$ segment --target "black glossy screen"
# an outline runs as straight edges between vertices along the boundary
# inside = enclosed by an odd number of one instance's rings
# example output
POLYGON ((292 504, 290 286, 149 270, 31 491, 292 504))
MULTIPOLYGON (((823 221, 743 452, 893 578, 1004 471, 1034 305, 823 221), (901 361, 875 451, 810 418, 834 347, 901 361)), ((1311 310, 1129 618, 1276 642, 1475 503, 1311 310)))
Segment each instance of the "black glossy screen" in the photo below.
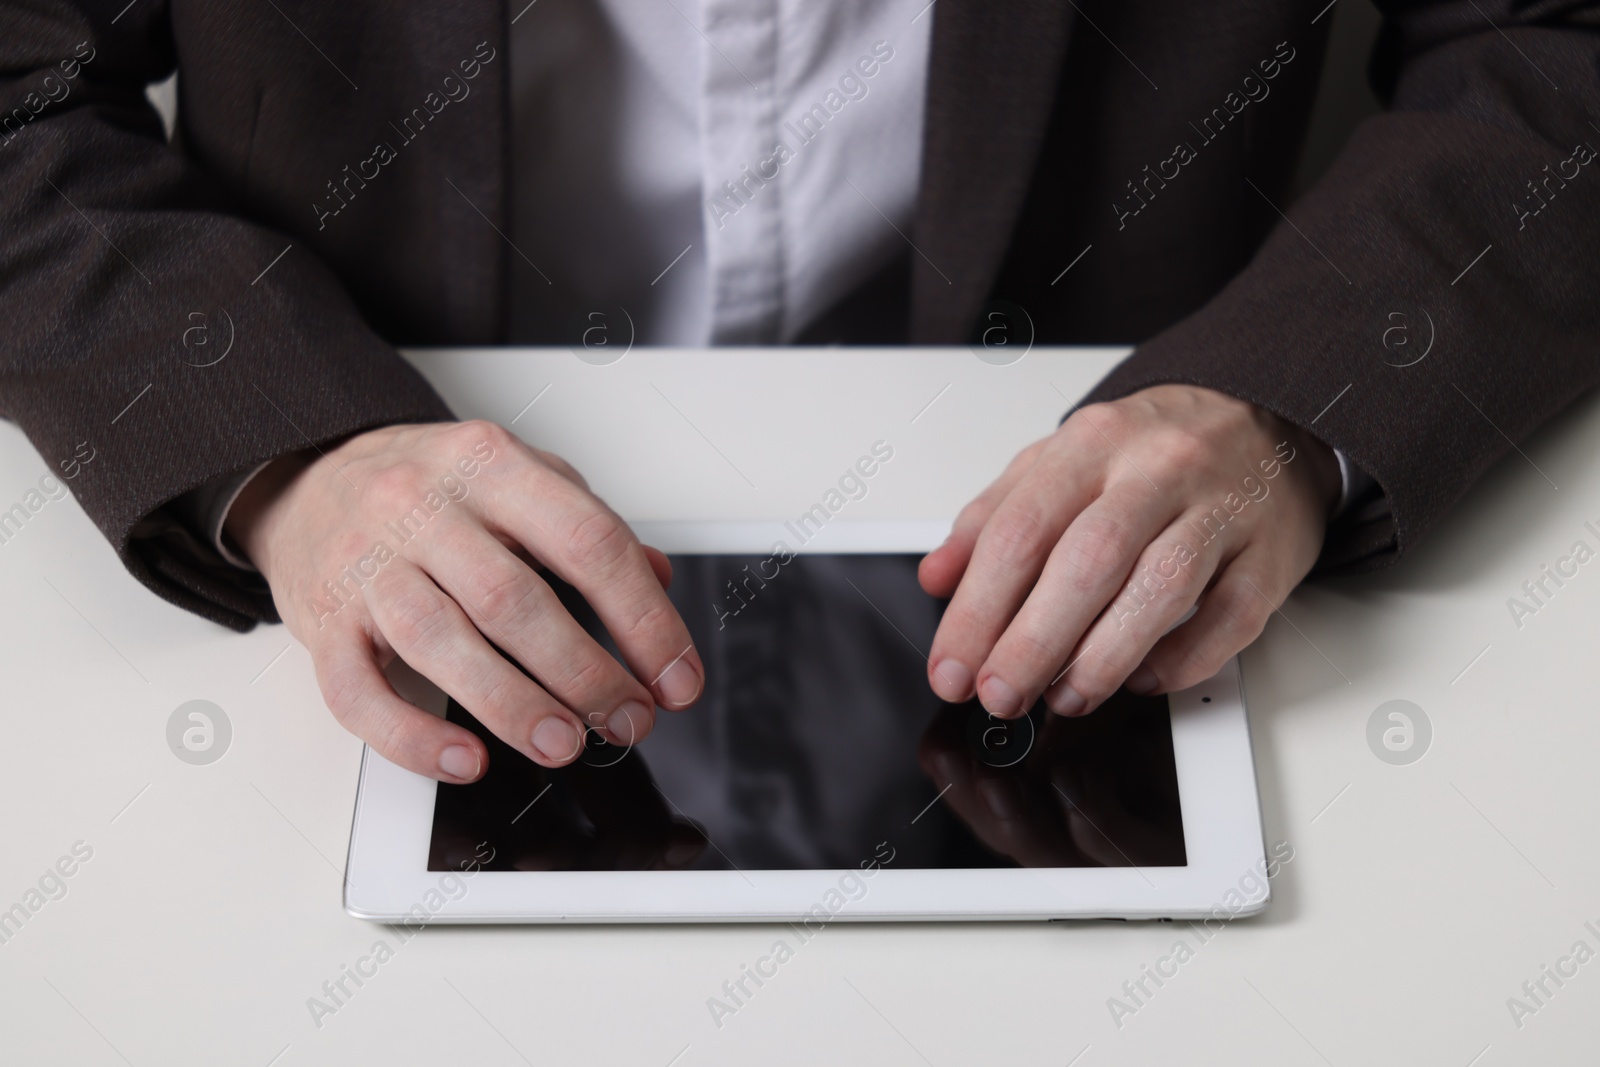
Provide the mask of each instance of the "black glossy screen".
MULTIPOLYGON (((438 785, 428 869, 449 871, 475 859, 488 870, 853 869, 873 861, 904 868, 1182 866, 1186 860, 1167 699, 1119 693, 1089 716, 1066 720, 1041 705, 1010 723, 990 718, 977 703, 945 705, 927 687, 925 657, 944 606, 916 586, 916 556, 883 555, 675 556, 671 593, 706 667, 707 687, 698 705, 679 713, 659 711, 653 733, 631 749, 606 744, 591 731, 583 757, 560 771, 543 769, 497 739, 452 700, 448 715, 485 738, 491 768, 476 784, 438 785)), ((614 650, 583 600, 562 586, 563 600, 608 649, 614 650)))

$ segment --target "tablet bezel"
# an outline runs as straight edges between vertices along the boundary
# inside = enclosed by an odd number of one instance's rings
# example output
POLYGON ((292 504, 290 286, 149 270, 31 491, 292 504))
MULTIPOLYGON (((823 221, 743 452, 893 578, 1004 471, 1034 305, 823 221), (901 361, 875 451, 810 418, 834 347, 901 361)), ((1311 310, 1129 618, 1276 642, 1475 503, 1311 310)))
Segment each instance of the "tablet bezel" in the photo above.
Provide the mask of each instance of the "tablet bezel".
MULTIPOLYGON (((1257 914, 1270 898, 1257 785, 1237 656, 1212 679, 1168 697, 1188 863, 1184 867, 899 869, 863 855, 864 870, 461 872, 458 876, 426 869, 437 782, 398 767, 365 747, 347 860, 344 905, 353 917, 392 923, 516 923, 981 920, 1231 918, 1257 914)), ((799 553, 925 552, 949 533, 950 521, 885 522, 836 520, 806 546, 783 536, 781 523, 723 522, 633 523, 642 540, 672 554, 765 552, 779 539, 799 553)), ((445 694, 397 661, 391 676, 401 694, 432 713, 444 715, 445 694)))

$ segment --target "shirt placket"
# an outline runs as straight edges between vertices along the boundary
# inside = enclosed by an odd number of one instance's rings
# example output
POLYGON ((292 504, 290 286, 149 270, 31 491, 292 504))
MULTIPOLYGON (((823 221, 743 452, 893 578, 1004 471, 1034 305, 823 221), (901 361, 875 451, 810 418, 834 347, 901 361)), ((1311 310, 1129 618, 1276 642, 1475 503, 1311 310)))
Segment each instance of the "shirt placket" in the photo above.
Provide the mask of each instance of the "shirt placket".
POLYGON ((783 257, 780 190, 775 167, 769 161, 775 145, 779 12, 776 0, 702 0, 699 13, 702 38, 702 95, 701 108, 702 178, 710 305, 710 344, 768 344, 777 342, 783 307, 783 257))

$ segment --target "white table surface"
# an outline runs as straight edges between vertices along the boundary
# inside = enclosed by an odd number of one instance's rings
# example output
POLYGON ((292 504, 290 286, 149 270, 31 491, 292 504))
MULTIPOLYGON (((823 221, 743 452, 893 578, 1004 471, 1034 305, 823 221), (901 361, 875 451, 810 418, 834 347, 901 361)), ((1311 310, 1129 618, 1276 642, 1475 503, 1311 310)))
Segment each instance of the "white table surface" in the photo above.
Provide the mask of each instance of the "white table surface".
MULTIPOLYGON (((79 840, 94 853, 0 950, 0 1062, 11 1064, 640 1064, 1146 1064, 1150 1063, 1479 1065, 1594 1062, 1600 960, 1589 962, 1518 1028, 1506 1001, 1581 939, 1600 950, 1600 861, 1596 861, 1600 561, 1590 562, 1518 629, 1505 603, 1522 585, 1600 523, 1600 400, 1591 396, 1500 464, 1405 565, 1381 575, 1299 590, 1243 659, 1268 839, 1294 846, 1266 916, 1223 929, 1118 1028, 1106 1001, 1189 931, 1171 924, 832 925, 798 950, 737 1014, 715 1026, 705 1001, 788 931, 781 927, 430 928, 405 945, 333 1015, 314 1025, 306 1000, 391 931, 346 917, 339 890, 361 747, 323 708, 307 654, 276 625, 241 636, 168 606, 130 578, 72 499, 49 502, 0 552, 0 689, 7 743, 0 747, 0 910, 12 906, 79 840), (181 763, 166 746, 165 723, 177 705, 198 697, 224 707, 235 733, 224 758, 206 767, 181 763), (1421 705, 1435 729, 1430 751, 1408 767, 1382 763, 1365 742, 1368 715, 1396 697, 1421 705)), ((414 358, 461 415, 512 421, 528 441, 564 453, 626 518, 777 518, 800 512, 879 438, 896 452, 852 514, 880 518, 946 518, 1116 360, 1116 350, 1037 350, 1005 368, 957 350, 632 352, 613 366, 590 366, 564 351, 419 352, 414 358)), ((0 511, 19 501, 48 469, 13 424, 0 424, 0 511)))

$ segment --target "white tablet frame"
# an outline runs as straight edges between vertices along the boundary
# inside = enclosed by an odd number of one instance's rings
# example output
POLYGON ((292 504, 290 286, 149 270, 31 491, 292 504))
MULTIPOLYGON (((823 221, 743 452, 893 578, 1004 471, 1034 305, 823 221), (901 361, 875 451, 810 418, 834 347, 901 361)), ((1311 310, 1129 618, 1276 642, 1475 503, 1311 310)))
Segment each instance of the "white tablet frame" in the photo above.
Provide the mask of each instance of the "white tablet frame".
MULTIPOLYGON (((1259 798, 1237 657, 1209 681, 1170 696, 1174 749, 1188 863, 1182 867, 939 869, 896 869, 892 861, 869 870, 616 872, 426 871, 436 785, 365 748, 347 860, 344 907, 354 917, 413 926, 433 923, 798 922, 859 921, 1236 918, 1260 913, 1270 897, 1259 798)), ((782 523, 634 523, 641 539, 669 553, 749 553, 770 551, 776 539, 798 552, 842 553, 924 552, 944 539, 951 522, 885 522, 838 519, 803 546, 781 533, 782 523)), ((402 664, 393 679, 403 695, 435 714, 444 714, 445 695, 402 664)))

